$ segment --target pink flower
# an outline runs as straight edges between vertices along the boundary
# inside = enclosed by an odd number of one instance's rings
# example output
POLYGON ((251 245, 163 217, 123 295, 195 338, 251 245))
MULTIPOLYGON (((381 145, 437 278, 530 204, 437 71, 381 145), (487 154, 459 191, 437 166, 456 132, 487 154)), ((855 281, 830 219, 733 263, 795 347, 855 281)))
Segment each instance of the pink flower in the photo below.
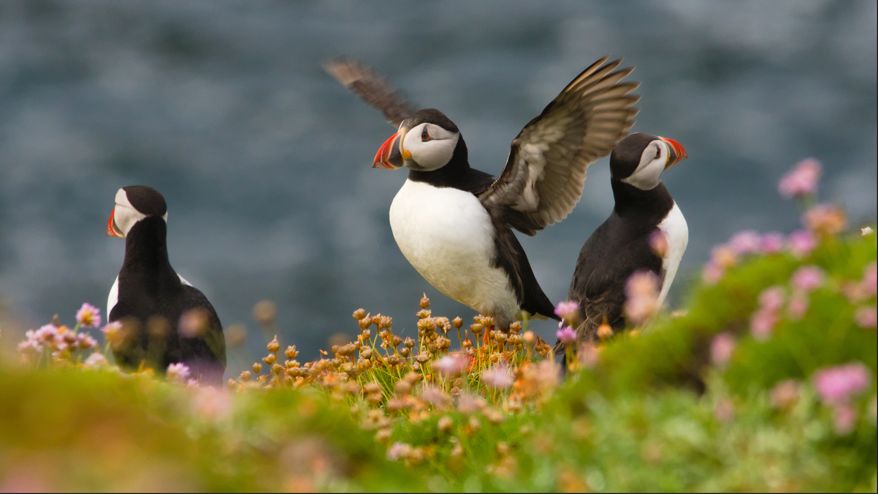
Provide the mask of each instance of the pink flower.
POLYGON ((762 253, 769 254, 782 251, 784 247, 784 235, 778 232, 770 232, 763 235, 761 239, 760 249, 762 253))
POLYGON ((773 387, 770 393, 770 400, 773 406, 777 408, 787 408, 795 403, 798 399, 800 392, 800 385, 797 381, 789 379, 779 382, 773 387))
POLYGON ((412 453, 412 446, 406 443, 396 442, 388 449, 387 454, 388 459, 394 461, 406 458, 412 453))
POLYGON ((762 291, 759 296, 760 309, 772 312, 778 311, 784 304, 786 296, 783 287, 779 286, 773 286, 762 291))
POLYGON ((724 269, 718 265, 712 262, 708 262, 702 269, 702 279, 706 284, 711 285, 717 283, 722 277, 724 273, 724 269))
POLYGON ((505 389, 510 387, 514 382, 514 375, 508 366, 501 364, 482 371, 481 381, 490 387, 497 389, 505 389))
POLYGON ((778 321, 776 313, 770 311, 760 310, 755 313, 751 319, 751 332, 756 340, 766 340, 772 333, 778 321))
POLYGON ((817 371, 813 378, 815 388, 821 399, 829 405, 835 405, 848 403, 851 397, 864 391, 869 387, 871 380, 870 370, 863 363, 855 362, 817 371))
POLYGON ((738 261, 738 252, 728 245, 722 244, 714 247, 711 251, 711 262, 725 269, 734 266, 738 261))
POLYGON ((585 367, 590 369, 595 367, 599 363, 600 348, 592 343, 583 343, 579 348, 577 355, 578 359, 585 367))
POLYGON ((457 405, 458 411, 469 414, 477 412, 485 408, 487 404, 486 400, 480 396, 464 391, 458 395, 457 405))
POLYGON ((554 311, 557 316, 568 322, 575 322, 579 316, 579 304, 571 300, 563 301, 557 304, 554 311))
POLYGON ((169 381, 176 381, 181 383, 185 383, 188 379, 190 375, 190 369, 186 364, 182 363, 171 363, 167 368, 166 372, 166 376, 169 381))
POLYGON ((795 320, 799 320, 807 311, 809 305, 809 301, 807 293, 802 291, 795 290, 792 295, 789 302, 788 311, 791 317, 795 320))
POLYGON ((811 232, 807 230, 796 230, 790 234, 787 240, 790 251, 796 256, 801 258, 807 255, 817 247, 817 240, 811 232))
POLYGON ((433 362, 432 367, 442 375, 448 377, 456 376, 462 373, 466 370, 468 363, 468 358, 466 355, 459 353, 450 353, 445 355, 437 361, 433 362))
POLYGON ((652 251, 654 253, 658 256, 663 258, 667 252, 669 247, 667 237, 663 231, 656 229, 649 235, 649 244, 652 251))
POLYGON ((626 319, 630 324, 639 325, 645 322, 659 311, 660 305, 658 300, 659 290, 659 280, 657 276, 650 271, 639 271, 631 275, 626 283, 626 300, 624 309, 626 319))
POLYGON ((833 235, 842 231, 845 227, 847 222, 847 218, 844 210, 836 206, 827 204, 819 204, 805 212, 802 218, 804 225, 810 230, 815 233, 823 235, 833 235))
POLYGON ((868 329, 876 329, 876 318, 876 307, 865 307, 857 310, 855 315, 855 319, 858 325, 863 328, 868 329))
POLYGON ((792 282, 794 287, 806 293, 821 286, 825 279, 825 275, 822 269, 812 265, 799 268, 793 275, 792 282))
POLYGON ((449 405, 451 401, 451 397, 441 389, 433 385, 425 385, 421 391, 420 398, 427 403, 437 408, 443 408, 449 405))
POLYGON ((833 420, 836 433, 843 435, 845 435, 853 431, 856 425, 857 417, 857 412, 850 404, 841 404, 833 407, 833 420))
POLYGON ((778 190, 781 195, 786 198, 797 198, 814 194, 821 175, 821 165, 815 158, 809 158, 801 161, 779 181, 778 190))
POLYGON ((76 313, 76 320, 79 325, 83 327, 91 327, 96 328, 100 326, 101 318, 99 309, 85 302, 76 313))
POLYGON ((727 398, 720 398, 716 403, 714 409, 714 416, 719 422, 726 423, 733 420, 735 415, 735 408, 733 402, 727 398))
POLYGON ((759 252, 761 247, 761 238, 759 234, 752 230, 744 230, 732 236, 728 244, 729 246, 736 254, 741 255, 759 252))
POLYGON ((102 367, 108 364, 107 360, 104 355, 98 352, 94 352, 84 361, 83 365, 87 368, 95 368, 102 367))
POLYGON ((556 335, 557 339, 562 343, 566 345, 574 343, 578 339, 575 331, 572 327, 568 326, 563 326, 557 330, 556 335))
POLYGON ((864 273, 863 282, 863 286, 866 293, 867 294, 874 297, 878 291, 878 265, 874 262, 868 265, 864 273))
POLYGON ((715 336, 711 342, 710 351, 712 362, 716 365, 721 367, 726 365, 732 355, 736 345, 735 341, 731 334, 724 332, 715 336))

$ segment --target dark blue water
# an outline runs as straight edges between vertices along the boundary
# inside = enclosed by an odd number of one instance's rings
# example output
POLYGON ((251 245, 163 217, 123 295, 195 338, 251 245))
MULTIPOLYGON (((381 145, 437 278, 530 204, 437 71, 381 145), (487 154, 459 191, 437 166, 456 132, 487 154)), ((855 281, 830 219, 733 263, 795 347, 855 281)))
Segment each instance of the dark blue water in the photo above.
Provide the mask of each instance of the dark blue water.
MULTIPOLYGON (((48 2, 0 2, 0 299, 7 317, 33 326, 57 312, 70 315, 84 299, 102 305, 122 259, 123 243, 103 235, 116 188, 135 183, 151 184, 164 192, 170 207, 170 248, 173 266, 208 294, 225 323, 251 323, 250 307, 261 298, 278 302, 285 340, 294 340, 310 358, 332 333, 354 331, 350 312, 360 306, 397 317, 396 328, 411 333, 421 291, 433 296, 436 313, 470 316, 469 310, 436 294, 403 259, 391 237, 386 211, 405 174, 370 169, 372 155, 392 129, 374 112, 334 83, 320 68, 321 60, 344 53, 359 58, 384 71, 417 102, 442 109, 463 129, 475 167, 499 174, 511 139, 577 72, 603 54, 624 57, 642 83, 638 130, 675 137, 687 147, 690 158, 665 178, 689 221, 691 239, 672 300, 678 304, 712 246, 742 228, 791 230, 797 223, 796 208, 776 195, 776 179, 797 160, 814 155, 825 163, 822 197, 843 202, 856 222, 873 219, 876 208, 876 5, 875 1, 629 2, 394 2, 110 1, 48 2)), ((564 222, 523 241, 539 280, 552 299, 563 299, 580 245, 612 208, 606 158, 592 167, 581 204, 564 222)), ((261 336, 250 340, 249 357, 261 346, 261 336)))

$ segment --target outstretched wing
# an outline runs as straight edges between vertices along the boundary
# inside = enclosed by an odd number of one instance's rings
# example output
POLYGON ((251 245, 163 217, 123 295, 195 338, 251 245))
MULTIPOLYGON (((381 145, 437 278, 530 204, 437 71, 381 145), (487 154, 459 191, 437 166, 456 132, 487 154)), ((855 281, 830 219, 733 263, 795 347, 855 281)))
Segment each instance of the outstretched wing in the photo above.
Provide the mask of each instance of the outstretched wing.
POLYGON ((639 85, 634 82, 621 82, 634 68, 617 69, 622 60, 607 61, 607 57, 603 57, 587 68, 569 83, 541 114, 529 122, 512 142, 510 154, 503 173, 479 198, 487 208, 501 209, 507 221, 515 228, 529 235, 565 218, 575 206, 583 191, 588 166, 597 159, 611 152, 617 141, 627 134, 635 119, 638 96, 630 93, 639 85))
POLYGON ((381 111, 394 126, 398 126, 405 119, 412 115, 417 109, 397 90, 371 68, 355 60, 347 58, 336 58, 323 63, 323 68, 339 82, 372 106, 381 111))

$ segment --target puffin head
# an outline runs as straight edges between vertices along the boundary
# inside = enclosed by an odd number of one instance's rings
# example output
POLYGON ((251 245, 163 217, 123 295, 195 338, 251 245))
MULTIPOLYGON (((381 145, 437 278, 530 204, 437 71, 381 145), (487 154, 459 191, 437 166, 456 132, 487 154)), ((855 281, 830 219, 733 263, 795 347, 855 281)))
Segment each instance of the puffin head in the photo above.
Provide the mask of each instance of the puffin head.
POLYGON ((167 208, 165 200, 161 194, 151 187, 135 185, 123 187, 117 190, 115 197, 115 204, 107 223, 106 232, 109 236, 125 238, 135 224, 149 217, 159 217, 167 222, 167 208))
POLYGON ((435 109, 423 109, 401 122, 398 131, 389 137, 378 150, 373 161, 373 167, 381 167, 389 169, 396 169, 402 166, 406 166, 415 171, 431 171, 440 169, 451 161, 459 144, 463 145, 459 129, 447 116, 435 109))
POLYGON ((612 177, 642 190, 650 190, 656 187, 661 181, 660 177, 663 171, 670 168, 687 157, 686 149, 677 141, 670 138, 650 135, 643 133, 633 133, 618 142, 611 154, 610 163, 612 177))

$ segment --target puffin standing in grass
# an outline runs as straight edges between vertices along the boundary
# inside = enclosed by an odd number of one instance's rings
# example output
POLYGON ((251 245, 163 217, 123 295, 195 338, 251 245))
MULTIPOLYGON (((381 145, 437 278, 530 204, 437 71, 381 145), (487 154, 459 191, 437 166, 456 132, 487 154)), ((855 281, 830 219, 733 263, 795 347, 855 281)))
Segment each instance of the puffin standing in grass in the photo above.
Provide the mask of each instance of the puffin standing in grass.
POLYGON ((620 61, 598 60, 574 78, 546 108, 519 132, 513 141, 505 168, 498 178, 469 166, 466 143, 457 125, 437 109, 416 109, 374 71, 355 61, 340 58, 324 65, 328 72, 371 105, 378 108, 398 130, 379 147, 372 166, 393 169, 408 167, 408 178, 392 202, 389 215, 393 236, 406 259, 429 283, 445 295, 485 315, 493 316, 498 328, 505 328, 524 311, 532 315, 555 318, 552 304, 539 285, 526 256, 512 229, 531 235, 567 216, 581 197, 589 165, 609 152, 635 121, 637 95, 630 94, 638 84, 622 81, 634 68, 618 68, 620 61))
POLYGON ((595 339, 598 327, 605 322, 616 331, 625 327, 624 307, 626 300, 626 283, 634 272, 648 271, 653 273, 662 281, 657 303, 662 304, 674 279, 688 242, 688 226, 680 209, 661 180, 662 173, 687 157, 684 147, 674 139, 635 132, 621 140, 616 146, 610 158, 611 182, 615 203, 613 211, 608 219, 596 229, 581 249, 569 291, 569 298, 579 303, 582 317, 577 329, 578 337, 587 340, 595 339))
POLYGON ((120 334, 111 340, 114 356, 121 366, 132 369, 145 365, 163 373, 171 363, 184 363, 190 368, 192 377, 204 382, 217 383, 221 381, 226 362, 225 345, 221 323, 215 310, 204 294, 175 272, 169 261, 166 239, 167 233, 167 208, 165 200, 159 192, 147 186, 129 186, 118 189, 115 196, 115 205, 108 220, 106 230, 108 235, 125 239, 125 254, 122 267, 109 293, 107 308, 108 321, 122 323, 120 334))

